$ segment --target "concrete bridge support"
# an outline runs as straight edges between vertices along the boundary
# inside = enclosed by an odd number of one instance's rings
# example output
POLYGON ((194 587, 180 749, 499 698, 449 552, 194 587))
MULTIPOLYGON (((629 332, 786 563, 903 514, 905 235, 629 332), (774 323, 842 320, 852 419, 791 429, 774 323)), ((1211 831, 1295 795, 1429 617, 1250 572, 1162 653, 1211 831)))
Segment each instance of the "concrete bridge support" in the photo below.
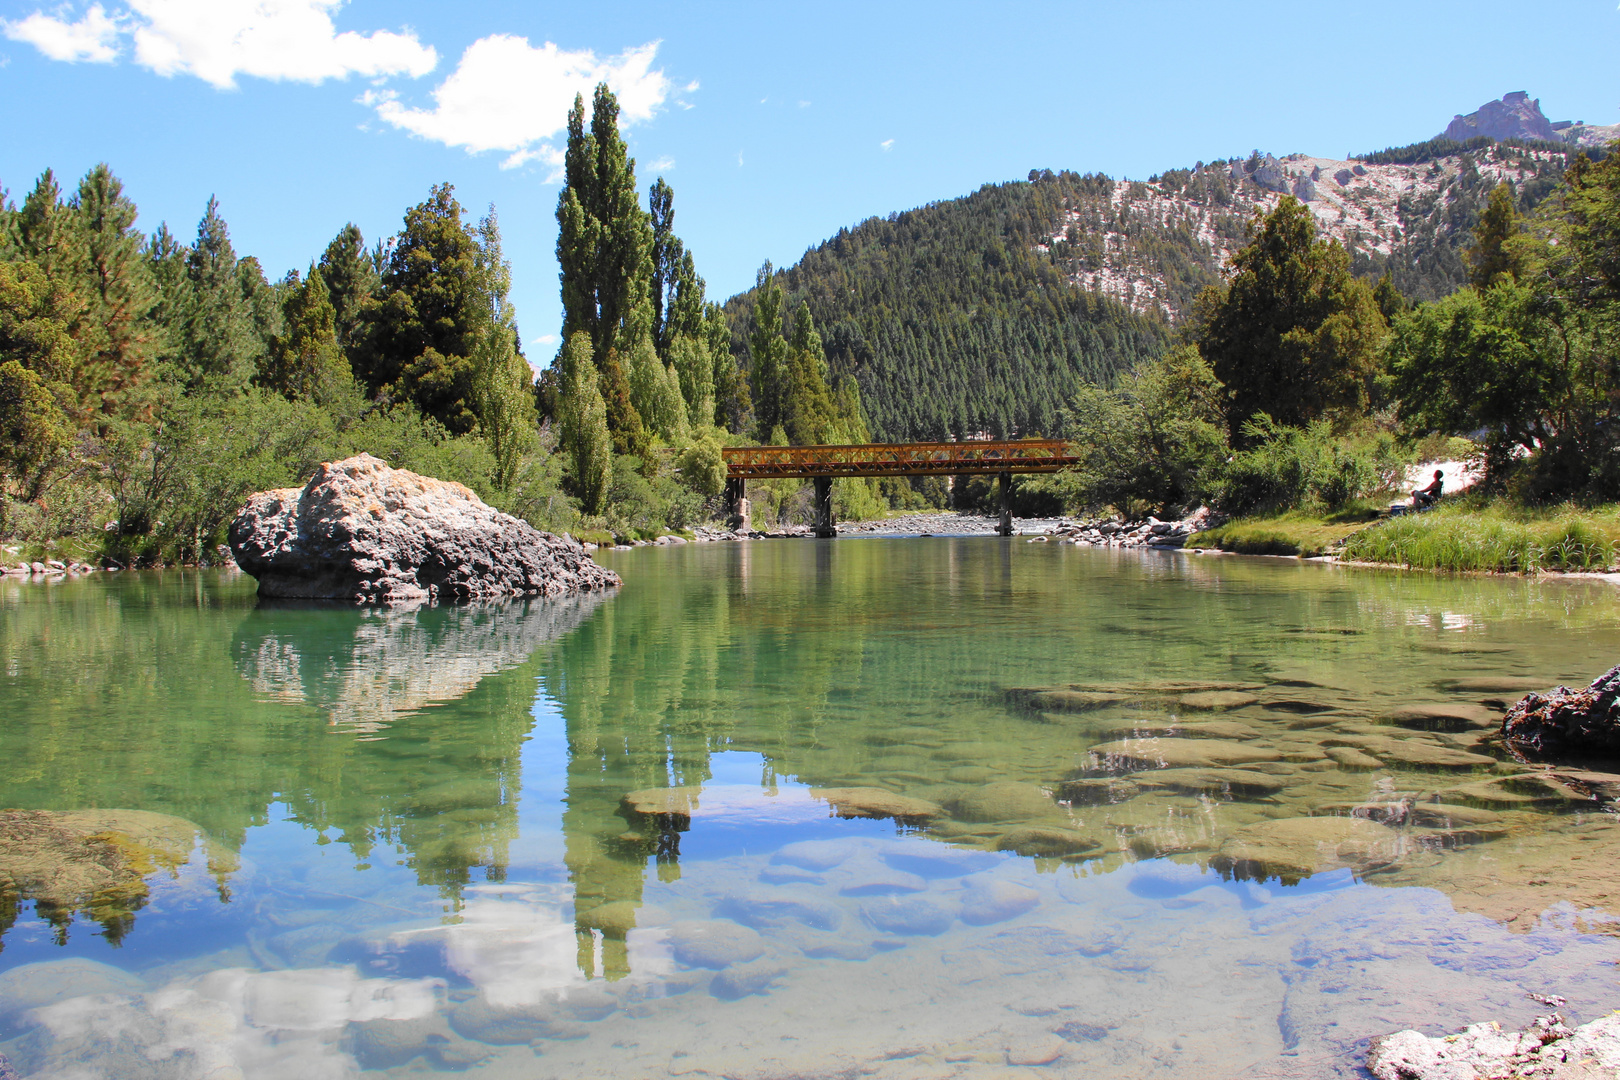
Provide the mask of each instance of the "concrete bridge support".
POLYGON ((746 480, 740 476, 726 479, 724 494, 727 519, 727 527, 735 531, 750 527, 750 508, 745 489, 746 480))
POLYGON ((836 536, 836 531, 832 501, 832 478, 824 476, 813 477, 814 497, 814 532, 817 537, 830 538, 836 536))
POLYGON ((1013 534, 1012 524, 1011 499, 1010 485, 1011 481, 1011 472, 1003 471, 998 474, 998 488, 1000 515, 999 523, 996 531, 999 535, 1007 537, 1013 534))

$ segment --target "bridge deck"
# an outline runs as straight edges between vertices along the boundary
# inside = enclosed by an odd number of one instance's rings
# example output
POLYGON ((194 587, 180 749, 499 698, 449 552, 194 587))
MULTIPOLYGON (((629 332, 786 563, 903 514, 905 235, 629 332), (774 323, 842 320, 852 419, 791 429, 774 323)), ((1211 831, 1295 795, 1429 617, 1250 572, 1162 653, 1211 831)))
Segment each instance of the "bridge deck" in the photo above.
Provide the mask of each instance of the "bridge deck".
POLYGON ((785 478, 862 477, 1054 472, 1079 462, 1067 443, 1060 440, 982 441, 810 446, 762 446, 722 448, 728 480, 785 478))

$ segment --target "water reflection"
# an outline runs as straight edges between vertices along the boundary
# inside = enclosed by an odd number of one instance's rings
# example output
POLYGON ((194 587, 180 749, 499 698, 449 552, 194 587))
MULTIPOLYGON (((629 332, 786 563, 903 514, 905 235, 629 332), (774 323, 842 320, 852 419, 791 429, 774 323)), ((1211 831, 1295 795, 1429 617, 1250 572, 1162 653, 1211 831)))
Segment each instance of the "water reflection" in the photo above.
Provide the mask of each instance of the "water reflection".
POLYGON ((319 846, 334 840, 348 849, 357 872, 380 860, 403 865, 455 910, 469 882, 503 879, 517 824, 521 748, 533 725, 536 651, 588 618, 602 597, 371 614, 353 609, 261 605, 236 581, 216 578, 200 591, 190 579, 133 574, 114 582, 84 582, 44 598, 25 589, 5 594, 0 637, 12 675, 6 688, 10 716, 0 735, 0 789, 7 804, 46 814, 11 814, 0 822, 0 934, 15 922, 27 902, 63 936, 75 911, 101 923, 109 940, 122 940, 148 895, 145 879, 179 871, 200 836, 223 899, 228 899, 232 859, 251 829, 281 815, 313 832, 319 846), (105 821, 85 832, 78 819, 105 821))

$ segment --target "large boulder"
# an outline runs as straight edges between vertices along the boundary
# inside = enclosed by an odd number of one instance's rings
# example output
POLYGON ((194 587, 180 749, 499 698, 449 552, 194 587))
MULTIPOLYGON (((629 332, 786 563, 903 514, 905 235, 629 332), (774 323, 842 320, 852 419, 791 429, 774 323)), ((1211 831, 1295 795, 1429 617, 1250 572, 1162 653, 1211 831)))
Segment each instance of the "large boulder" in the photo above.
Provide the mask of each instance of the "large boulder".
POLYGON ((1540 1017, 1521 1032, 1504 1031, 1497 1022, 1474 1023, 1458 1034, 1433 1038, 1412 1029, 1374 1038, 1369 1043, 1367 1069, 1379 1080, 1473 1080, 1477 1078, 1544 1078, 1548 1080, 1581 1080, 1585 1078, 1612 1077, 1620 1067, 1620 1015, 1609 1015, 1571 1030, 1558 1013, 1540 1017))
POLYGON ((1502 722, 1501 733, 1510 745, 1531 756, 1559 758, 1577 755, 1620 760, 1620 665, 1594 680, 1587 688, 1573 689, 1561 685, 1545 693, 1529 693, 1508 711, 1502 722))
POLYGON ((578 542, 541 531, 516 518, 492 509, 464 486, 392 468, 367 453, 320 466, 305 487, 267 491, 252 496, 231 525, 229 540, 238 567, 259 580, 259 593, 264 597, 344 600, 365 604, 476 600, 525 595, 551 596, 617 586, 621 579, 595 563, 578 542))

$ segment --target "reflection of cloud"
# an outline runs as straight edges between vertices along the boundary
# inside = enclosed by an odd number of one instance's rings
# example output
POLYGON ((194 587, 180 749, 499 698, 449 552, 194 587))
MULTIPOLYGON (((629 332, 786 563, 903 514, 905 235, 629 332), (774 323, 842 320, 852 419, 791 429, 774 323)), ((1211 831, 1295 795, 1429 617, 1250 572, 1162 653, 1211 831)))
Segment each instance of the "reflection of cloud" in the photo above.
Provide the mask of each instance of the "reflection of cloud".
POLYGON ((240 627, 233 645, 238 670, 260 695, 289 704, 308 704, 327 712, 334 727, 369 734, 425 707, 461 699, 486 676, 524 663, 541 645, 576 628, 608 594, 585 593, 561 598, 482 605, 429 607, 412 610, 331 611, 331 618, 311 623, 303 609, 293 609, 294 618, 282 619, 283 608, 265 605, 240 627))
MULTIPOLYGON (((459 924, 400 932, 392 938, 396 945, 427 936, 444 942, 446 966, 475 984, 489 1003, 498 1007, 514 1007, 567 997, 570 991, 588 984, 578 965, 578 941, 567 886, 505 884, 470 887, 459 924)), ((637 978, 660 978, 674 968, 660 930, 630 930, 628 936, 630 969, 637 978)))
POLYGON ((30 1074, 67 1077, 151 1075, 154 1071, 184 1079, 228 1076, 295 1076, 305 1080, 352 1076, 353 1061, 337 1045, 341 1029, 351 1021, 418 1019, 438 1009, 442 990, 437 980, 364 979, 352 968, 322 968, 253 973, 242 969, 223 969, 195 979, 181 979, 147 995, 103 995, 72 998, 34 1011, 30 1017, 48 1039, 39 1058, 28 1064, 30 1074))

